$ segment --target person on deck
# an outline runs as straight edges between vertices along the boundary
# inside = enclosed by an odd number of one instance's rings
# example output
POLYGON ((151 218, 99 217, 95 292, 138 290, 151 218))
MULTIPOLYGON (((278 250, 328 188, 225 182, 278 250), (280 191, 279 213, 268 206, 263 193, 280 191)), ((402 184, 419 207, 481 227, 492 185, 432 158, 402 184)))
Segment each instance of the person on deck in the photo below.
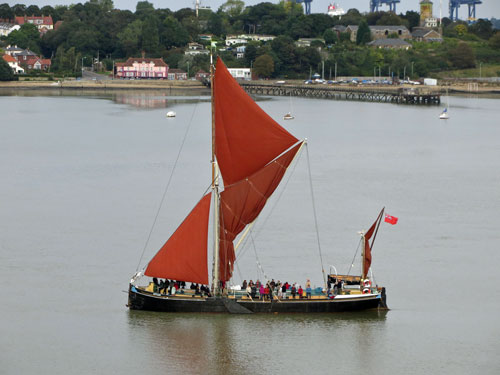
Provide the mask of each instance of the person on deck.
POLYGON ((281 289, 282 291, 282 298, 285 299, 286 299, 287 285, 288 283, 287 282, 283 284, 281 289))
POLYGON ((306 288, 306 297, 307 299, 311 299, 312 294, 312 290, 310 286, 306 288))
POLYGON ((297 292, 295 284, 293 284, 291 288, 292 299, 293 298, 294 300, 297 292))
POLYGON ((259 291, 260 299, 263 300, 264 298, 265 289, 263 285, 261 284, 260 283, 259 291))
POLYGON ((246 290, 247 286, 247 282, 248 281, 244 280, 241 287, 243 289, 241 290, 246 290))
POLYGON ((252 299, 254 299, 256 296, 257 290, 257 286, 256 288, 255 284, 252 284, 251 289, 251 294, 250 294, 252 299))
POLYGON ((301 286, 299 286, 298 291, 299 298, 302 298, 303 296, 303 290, 301 286))

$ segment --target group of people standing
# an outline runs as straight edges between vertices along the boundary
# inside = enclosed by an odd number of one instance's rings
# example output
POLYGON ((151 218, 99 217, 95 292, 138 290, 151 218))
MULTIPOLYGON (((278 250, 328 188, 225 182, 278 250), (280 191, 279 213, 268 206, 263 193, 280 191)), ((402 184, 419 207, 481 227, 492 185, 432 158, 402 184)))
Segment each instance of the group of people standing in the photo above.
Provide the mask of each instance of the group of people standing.
POLYGON ((276 298, 281 299, 287 299, 287 292, 295 299, 297 295, 299 298, 304 298, 304 290, 306 295, 305 298, 310 299, 312 295, 311 283, 309 279, 306 281, 305 290, 301 286, 296 283, 290 284, 287 282, 282 283, 279 279, 276 283, 273 278, 271 281, 266 283, 265 285, 258 280, 254 283, 251 279, 248 283, 245 279, 242 284, 242 290, 245 290, 252 299, 257 298, 257 293, 260 300, 267 301, 271 301, 276 298))
MULTIPOLYGON (((160 281, 155 277, 153 280, 153 291, 161 294, 174 295, 178 293, 184 294, 184 290, 186 287, 186 283, 183 281, 165 279, 165 280, 160 279, 160 281)), ((191 284, 189 289, 194 291, 194 295, 203 295, 210 296, 210 290, 208 286, 195 283, 191 283, 191 284)))

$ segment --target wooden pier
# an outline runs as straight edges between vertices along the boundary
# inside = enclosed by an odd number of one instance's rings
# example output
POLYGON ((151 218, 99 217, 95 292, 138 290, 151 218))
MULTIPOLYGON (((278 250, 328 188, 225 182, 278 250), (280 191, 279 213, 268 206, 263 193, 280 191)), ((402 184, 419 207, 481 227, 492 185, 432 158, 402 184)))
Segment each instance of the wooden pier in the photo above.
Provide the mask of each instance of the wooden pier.
POLYGON ((343 86, 344 85, 334 86, 321 84, 307 85, 266 84, 246 82, 240 82, 240 85, 250 94, 276 96, 296 96, 310 98, 317 98, 339 100, 350 100, 361 101, 382 102, 402 104, 415 104, 436 105, 440 104, 440 93, 427 88, 377 87, 373 87, 365 86, 361 87, 343 86))

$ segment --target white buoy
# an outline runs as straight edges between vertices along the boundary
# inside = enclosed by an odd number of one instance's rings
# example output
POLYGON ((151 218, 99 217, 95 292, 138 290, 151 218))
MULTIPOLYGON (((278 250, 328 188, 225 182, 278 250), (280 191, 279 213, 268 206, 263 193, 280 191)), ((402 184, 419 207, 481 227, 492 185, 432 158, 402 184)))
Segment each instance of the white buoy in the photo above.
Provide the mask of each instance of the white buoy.
POLYGON ((166 117, 176 117, 176 113, 173 111, 169 111, 168 113, 167 111, 166 117))

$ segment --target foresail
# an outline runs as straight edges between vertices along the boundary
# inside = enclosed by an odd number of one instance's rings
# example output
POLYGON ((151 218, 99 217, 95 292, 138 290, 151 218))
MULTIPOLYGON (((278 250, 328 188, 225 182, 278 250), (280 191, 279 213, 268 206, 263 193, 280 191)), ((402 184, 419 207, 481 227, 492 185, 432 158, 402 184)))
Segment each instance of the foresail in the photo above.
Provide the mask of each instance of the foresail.
POLYGON ((214 82, 215 108, 215 151, 218 163, 225 185, 231 185, 257 172, 267 164, 299 141, 263 111, 245 92, 231 75, 220 58, 218 57, 214 82))
POLYGON ((220 280, 226 281, 230 279, 232 274, 235 258, 233 242, 237 235, 249 224, 255 220, 264 207, 268 199, 273 193, 282 179, 286 170, 301 147, 302 143, 298 144, 254 174, 234 184, 225 187, 225 189, 220 195, 220 248, 219 252, 220 256, 219 269, 220 280))
POLYGON ((211 192, 202 198, 168 240, 149 263, 145 272, 146 276, 170 279, 193 282, 203 284, 208 284, 207 247, 209 215, 211 192))

